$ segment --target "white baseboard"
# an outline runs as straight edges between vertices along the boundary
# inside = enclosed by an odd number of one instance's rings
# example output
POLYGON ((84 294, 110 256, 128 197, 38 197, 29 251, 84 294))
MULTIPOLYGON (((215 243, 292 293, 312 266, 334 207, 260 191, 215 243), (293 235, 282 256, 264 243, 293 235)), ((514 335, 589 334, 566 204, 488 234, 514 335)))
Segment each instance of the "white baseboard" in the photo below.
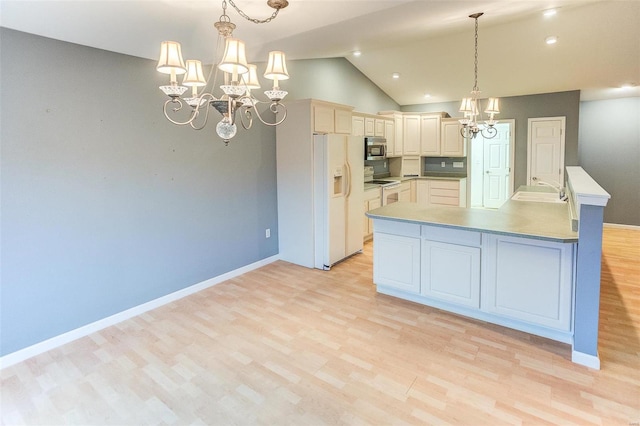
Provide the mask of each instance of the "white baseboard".
POLYGON ((198 292, 215 285, 279 260, 278 254, 207 280, 169 294, 134 307, 94 322, 46 340, 4 356, 0 357, 0 369, 6 368, 22 361, 73 341, 151 310, 198 292))
POLYGON ((640 230, 640 226, 634 225, 619 224, 611 223, 604 223, 603 226, 605 227, 614 228, 627 229, 636 230, 640 230))
POLYGON ((572 362, 588 367, 593 369, 600 370, 600 361, 599 356, 596 356, 579 352, 572 350, 572 362))

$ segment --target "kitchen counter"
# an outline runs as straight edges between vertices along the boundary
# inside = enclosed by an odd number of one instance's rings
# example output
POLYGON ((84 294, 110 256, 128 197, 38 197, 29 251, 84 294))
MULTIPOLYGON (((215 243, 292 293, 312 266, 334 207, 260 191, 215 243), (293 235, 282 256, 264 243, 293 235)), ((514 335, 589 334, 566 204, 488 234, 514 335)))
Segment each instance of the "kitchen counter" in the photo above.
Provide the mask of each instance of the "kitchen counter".
POLYGON ((455 207, 424 207, 413 203, 399 202, 372 210, 366 214, 373 221, 374 243, 373 279, 378 292, 570 344, 572 361, 596 369, 601 368, 598 353, 598 337, 603 211, 610 196, 579 166, 566 167, 569 202, 557 202, 554 189, 543 187, 520 187, 514 197, 497 210, 470 209, 455 207), (550 202, 524 200, 546 198, 540 194, 527 193, 551 192, 550 202), (578 223, 578 232, 572 230, 572 212, 578 223))
MULTIPOLYGON (((367 216, 373 219, 383 219, 475 231, 492 233, 502 235, 521 236, 543 240, 566 243, 578 242, 578 233, 572 230, 571 218, 568 203, 549 203, 508 200, 499 210, 476 209, 453 207, 421 207, 414 203, 395 203, 367 212, 367 216)), ((533 187, 522 187, 518 190, 530 190, 534 192, 552 192, 551 188, 533 187)))
MULTIPOLYGON (((393 176, 377 179, 375 180, 380 180, 397 181, 402 182, 414 180, 454 180, 458 181, 462 179, 466 179, 468 176, 461 175, 457 175, 453 176, 450 174, 436 174, 438 175, 422 176, 405 176, 407 177, 393 176)), ((379 184, 373 184, 365 182, 364 187, 365 191, 372 189, 376 189, 382 186, 379 184)))

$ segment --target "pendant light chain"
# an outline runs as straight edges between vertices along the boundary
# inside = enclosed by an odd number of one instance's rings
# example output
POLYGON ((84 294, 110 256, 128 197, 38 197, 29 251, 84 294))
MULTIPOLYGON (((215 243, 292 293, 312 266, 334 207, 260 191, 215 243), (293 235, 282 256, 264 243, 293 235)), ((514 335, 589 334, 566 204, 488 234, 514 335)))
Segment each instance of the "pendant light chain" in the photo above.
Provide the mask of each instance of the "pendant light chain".
POLYGON ((476 17, 475 20, 475 60, 474 64, 475 68, 474 69, 474 86, 473 90, 475 91, 479 91, 477 83, 478 77, 478 17, 476 17))
MULTIPOLYGON (((268 23, 277 17, 280 9, 278 7, 271 16, 263 20, 258 19, 249 17, 247 14, 237 7, 233 0, 229 0, 229 3, 241 16, 249 21, 257 24, 268 23)), ((223 9, 227 8, 226 7, 226 0, 223 0, 223 9)))

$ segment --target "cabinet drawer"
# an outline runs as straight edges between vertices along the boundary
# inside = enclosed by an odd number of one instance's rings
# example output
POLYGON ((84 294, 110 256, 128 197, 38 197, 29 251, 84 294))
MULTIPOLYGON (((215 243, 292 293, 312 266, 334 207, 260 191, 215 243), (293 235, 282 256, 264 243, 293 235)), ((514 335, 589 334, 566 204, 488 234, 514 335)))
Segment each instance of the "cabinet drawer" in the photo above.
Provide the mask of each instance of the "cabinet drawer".
POLYGON ((431 187, 433 188, 430 188, 430 194, 433 196, 449 197, 458 199, 459 197, 459 191, 457 188, 453 189, 449 189, 435 188, 431 187))
POLYGON ((374 225, 375 229, 374 228, 375 232, 381 232, 398 235, 404 236, 415 237, 420 237, 421 233, 420 225, 411 223, 399 222, 392 220, 377 220, 374 225))
POLYGON ((435 196, 431 195, 429 198, 429 203, 433 205, 442 205, 455 206, 459 206, 460 202, 459 203, 459 198, 444 197, 440 196, 435 196))
POLYGON ((447 243, 474 246, 481 246, 482 233, 463 229, 458 229, 435 226, 427 225, 422 225, 422 238, 434 241, 439 241, 447 243))
POLYGON ((430 183, 431 189, 451 189, 458 190, 459 188, 459 181, 455 180, 430 180, 430 183))

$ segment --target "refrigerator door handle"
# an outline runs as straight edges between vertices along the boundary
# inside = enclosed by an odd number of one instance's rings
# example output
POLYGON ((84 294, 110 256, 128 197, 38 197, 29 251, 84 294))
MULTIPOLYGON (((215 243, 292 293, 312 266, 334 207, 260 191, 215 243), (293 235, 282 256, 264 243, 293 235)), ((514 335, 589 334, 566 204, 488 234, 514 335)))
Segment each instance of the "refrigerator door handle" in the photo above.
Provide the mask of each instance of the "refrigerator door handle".
POLYGON ((345 164, 347 171, 347 179, 346 186, 347 184, 347 189, 345 193, 345 197, 349 197, 351 193, 351 181, 352 183, 351 167, 348 161, 345 164))

